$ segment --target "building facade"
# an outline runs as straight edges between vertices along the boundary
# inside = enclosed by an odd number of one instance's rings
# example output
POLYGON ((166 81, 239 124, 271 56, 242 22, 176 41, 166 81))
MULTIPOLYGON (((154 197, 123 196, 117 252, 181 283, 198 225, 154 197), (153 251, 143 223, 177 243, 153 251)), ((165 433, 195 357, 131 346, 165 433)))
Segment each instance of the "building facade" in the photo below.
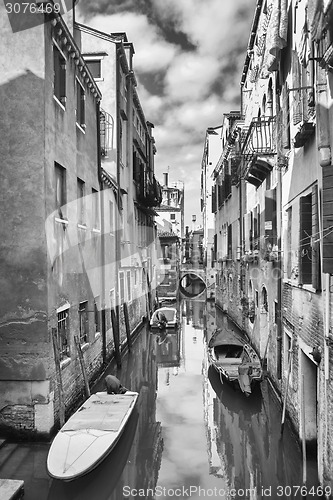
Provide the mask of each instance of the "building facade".
POLYGON ((216 283, 216 302, 246 333, 267 365, 270 380, 285 402, 287 412, 299 437, 307 442, 307 452, 317 455, 319 480, 326 485, 332 480, 332 425, 330 417, 332 410, 332 292, 331 288, 332 262, 332 125, 332 99, 330 91, 332 79, 332 2, 298 1, 279 2, 258 0, 241 79, 241 111, 239 116, 226 113, 222 131, 223 142, 221 156, 214 170, 213 209, 215 216, 215 252, 219 267, 216 283))
POLYGON ((79 358, 81 353, 89 383, 93 381, 126 339, 126 314, 131 333, 149 315, 154 299, 154 281, 156 273, 156 233, 153 206, 161 202, 161 190, 154 176, 154 155, 156 150, 152 133, 153 125, 146 121, 137 93, 132 65, 133 48, 124 34, 108 36, 74 24, 74 10, 63 15, 50 9, 30 29, 17 29, 1 6, 1 40, 6 49, 1 56, 1 102, 6 112, 1 123, 1 183, 5 187, 1 201, 1 212, 8 223, 1 225, 1 277, 3 293, 0 303, 1 310, 0 425, 4 432, 26 435, 49 434, 54 426, 81 401, 85 385, 79 358), (83 53, 83 35, 97 40, 95 52, 83 53), (136 170, 135 151, 141 154, 143 161, 136 170), (109 87, 103 90, 103 108, 101 87, 105 81, 109 87))

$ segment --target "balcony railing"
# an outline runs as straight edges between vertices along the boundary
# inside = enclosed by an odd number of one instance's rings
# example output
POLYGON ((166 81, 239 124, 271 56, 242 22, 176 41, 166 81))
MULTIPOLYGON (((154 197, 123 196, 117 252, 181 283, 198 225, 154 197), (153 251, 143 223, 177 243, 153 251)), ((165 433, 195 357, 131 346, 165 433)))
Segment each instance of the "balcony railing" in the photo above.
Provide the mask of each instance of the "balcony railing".
POLYGON ((147 207, 155 207, 160 205, 162 201, 162 189, 160 185, 154 176, 151 182, 143 172, 141 172, 139 177, 139 181, 137 185, 137 193, 138 201, 147 207))
POLYGON ((276 126, 276 117, 264 117, 253 118, 248 130, 241 153, 244 157, 253 157, 253 155, 272 155, 276 154, 276 142, 275 138, 276 126))
POLYGON ((110 152, 113 148, 114 121, 112 116, 104 110, 100 109, 100 146, 101 154, 102 158, 106 158, 109 156, 110 152))

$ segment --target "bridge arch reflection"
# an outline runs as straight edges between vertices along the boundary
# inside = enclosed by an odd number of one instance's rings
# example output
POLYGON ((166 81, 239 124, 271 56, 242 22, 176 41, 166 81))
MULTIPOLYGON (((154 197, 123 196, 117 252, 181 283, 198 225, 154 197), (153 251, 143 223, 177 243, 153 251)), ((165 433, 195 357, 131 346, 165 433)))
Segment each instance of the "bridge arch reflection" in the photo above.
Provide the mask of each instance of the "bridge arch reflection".
POLYGON ((181 295, 187 298, 195 298, 202 294, 206 289, 206 284, 205 277, 203 271, 199 270, 195 270, 189 269, 191 270, 181 270, 180 274, 179 289, 181 295))

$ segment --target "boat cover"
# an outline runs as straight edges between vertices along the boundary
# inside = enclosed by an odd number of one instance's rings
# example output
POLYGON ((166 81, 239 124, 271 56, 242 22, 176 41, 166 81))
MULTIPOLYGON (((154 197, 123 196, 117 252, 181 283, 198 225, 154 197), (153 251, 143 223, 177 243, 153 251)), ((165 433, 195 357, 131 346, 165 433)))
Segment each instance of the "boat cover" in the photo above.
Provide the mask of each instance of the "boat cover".
POLYGON ((118 431, 124 417, 135 399, 136 395, 111 395, 104 393, 106 394, 93 395, 86 401, 79 411, 72 416, 65 424, 62 428, 61 432, 81 430, 82 429, 92 429, 106 431, 118 431))
POLYGON ((217 329, 214 333, 212 337, 209 342, 209 347, 213 347, 225 345, 229 345, 244 346, 245 342, 241 337, 236 334, 238 333, 227 331, 228 330, 217 329))

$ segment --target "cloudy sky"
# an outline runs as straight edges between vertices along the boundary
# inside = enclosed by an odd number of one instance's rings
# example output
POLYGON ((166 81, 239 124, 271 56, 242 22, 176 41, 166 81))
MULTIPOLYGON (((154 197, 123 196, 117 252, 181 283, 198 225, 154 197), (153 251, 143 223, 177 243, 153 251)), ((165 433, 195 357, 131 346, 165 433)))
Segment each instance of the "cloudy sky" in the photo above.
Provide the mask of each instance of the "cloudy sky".
POLYGON ((169 171, 170 182, 180 180, 185 183, 185 223, 191 226, 191 215, 195 214, 200 222, 200 170, 206 128, 220 125, 223 113, 239 109, 240 101, 240 81, 256 0, 94 0, 80 0, 77 17, 79 21, 105 32, 125 31, 129 40, 134 44, 135 52, 134 67, 138 82, 138 93, 147 119, 155 124, 154 134, 157 148, 155 167, 157 179, 162 182, 164 172, 169 171))

